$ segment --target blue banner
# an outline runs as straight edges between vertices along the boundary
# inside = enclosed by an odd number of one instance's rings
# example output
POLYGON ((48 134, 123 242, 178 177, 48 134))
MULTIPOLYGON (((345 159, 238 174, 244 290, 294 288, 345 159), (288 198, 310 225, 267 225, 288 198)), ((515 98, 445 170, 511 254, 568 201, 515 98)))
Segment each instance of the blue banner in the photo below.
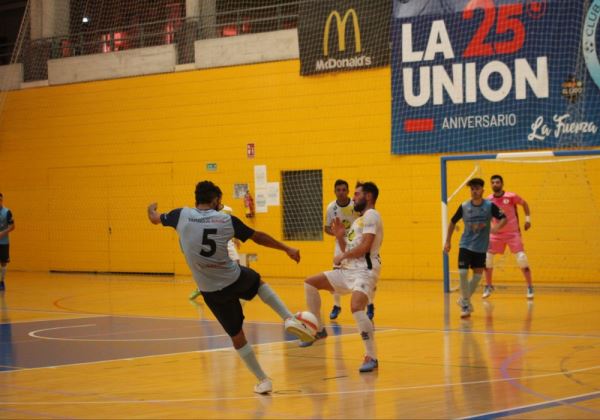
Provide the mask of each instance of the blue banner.
POLYGON ((576 148, 600 146, 600 0, 394 0, 392 32, 392 153, 405 154, 548 149, 576 148))

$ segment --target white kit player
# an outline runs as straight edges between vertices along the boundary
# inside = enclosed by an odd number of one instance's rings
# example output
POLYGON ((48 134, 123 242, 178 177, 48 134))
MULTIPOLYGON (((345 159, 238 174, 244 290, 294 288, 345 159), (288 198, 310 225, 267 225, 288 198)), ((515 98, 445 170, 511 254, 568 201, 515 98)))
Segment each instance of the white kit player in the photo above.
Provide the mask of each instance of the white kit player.
MULTIPOLYGON (((326 212, 326 222, 324 228, 324 232, 329 235, 334 236, 330 226, 336 218, 340 220, 344 227, 347 235, 353 222, 360 215, 354 209, 354 202, 349 196, 349 186, 346 180, 339 179, 334 182, 334 191, 336 199, 328 204, 326 212)), ((334 300, 334 304, 330 313, 329 318, 333 320, 337 319, 341 311, 341 299, 339 293, 333 293, 334 300)), ((367 308, 367 316, 372 320, 374 316, 374 305, 370 299, 367 308)), ((340 244, 335 240, 334 257, 341 253, 340 244)), ((338 266, 333 266, 334 269, 341 268, 338 266)))
MULTIPOLYGON (((340 245, 341 253, 334 258, 334 265, 340 265, 341 268, 323 272, 312 276, 305 280, 305 293, 308 310, 316 316, 319 325, 321 325, 320 315, 321 305, 319 290, 325 290, 342 294, 351 294, 351 310, 357 324, 365 349, 366 354, 363 363, 359 368, 360 372, 370 372, 378 368, 377 350, 374 338, 374 325, 367 315, 365 309, 376 288, 381 266, 379 252, 383 239, 383 228, 381 218, 375 206, 379 190, 373 182, 357 183, 354 195, 354 208, 360 215, 353 223, 347 234, 345 227, 339 219, 334 219, 331 229, 340 245)), ((316 335, 316 339, 324 339, 328 334, 323 327, 316 335)))

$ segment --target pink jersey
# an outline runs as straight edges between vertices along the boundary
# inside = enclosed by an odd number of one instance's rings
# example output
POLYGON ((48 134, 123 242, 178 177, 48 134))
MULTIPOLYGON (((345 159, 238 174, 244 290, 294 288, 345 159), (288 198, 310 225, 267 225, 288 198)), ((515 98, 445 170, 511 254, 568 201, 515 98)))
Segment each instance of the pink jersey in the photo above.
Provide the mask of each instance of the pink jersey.
MULTIPOLYGON (((503 211, 507 218, 507 223, 497 234, 512 233, 519 233, 520 231, 517 208, 517 204, 522 205, 524 201, 521 197, 514 193, 510 192, 504 192, 503 196, 497 197, 492 194, 487 197, 487 199, 498 206, 503 211)), ((493 219, 492 224, 497 223, 497 220, 493 219)))

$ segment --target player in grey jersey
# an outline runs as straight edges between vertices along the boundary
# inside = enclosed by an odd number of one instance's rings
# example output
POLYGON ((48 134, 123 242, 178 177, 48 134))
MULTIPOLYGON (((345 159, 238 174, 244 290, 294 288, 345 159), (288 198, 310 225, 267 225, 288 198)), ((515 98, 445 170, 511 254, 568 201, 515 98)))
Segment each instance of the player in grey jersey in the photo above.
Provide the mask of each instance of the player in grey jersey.
POLYGON ((220 212, 222 193, 219 187, 207 180, 197 183, 195 191, 196 208, 180 208, 161 214, 157 212, 157 203, 153 203, 148 206, 148 217, 151 223, 175 228, 188 265, 206 304, 231 338, 234 347, 249 369, 260 381, 254 388, 254 393, 265 394, 272 391, 272 383, 260 366, 250 345, 247 341, 242 327, 244 318, 243 310, 239 299, 251 300, 257 295, 283 319, 288 320, 286 330, 304 341, 310 341, 315 339, 293 315, 271 287, 260 279, 260 275, 252 269, 238 265, 229 258, 227 244, 234 237, 244 242, 249 239, 260 245, 284 251, 293 261, 300 262, 300 250, 288 246, 263 232, 253 230, 233 215, 220 212))

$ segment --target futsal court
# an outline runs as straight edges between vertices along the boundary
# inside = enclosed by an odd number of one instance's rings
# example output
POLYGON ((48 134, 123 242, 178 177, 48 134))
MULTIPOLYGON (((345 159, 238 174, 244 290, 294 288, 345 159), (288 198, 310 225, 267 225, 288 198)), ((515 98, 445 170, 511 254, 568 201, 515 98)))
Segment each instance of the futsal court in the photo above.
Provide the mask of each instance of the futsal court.
MULTIPOLYGON (((0 283, 6 275, 6 291, 0 291, 0 419, 263 419, 600 419, 600 0, 0 0, 0 266, 0 283), (219 292, 239 279, 230 233, 240 240, 239 262, 256 270, 293 312, 314 310, 316 295, 310 287, 306 302, 304 279, 333 266, 335 221, 342 214, 344 227, 348 280, 360 278, 353 287, 369 294, 376 287, 373 341, 367 314, 351 314, 349 296, 342 297, 342 314, 331 322, 332 296, 321 291, 322 317, 328 336, 303 349, 275 312, 258 298, 243 303, 245 335, 274 388, 267 396, 253 392, 258 378, 268 386, 247 345, 238 351, 202 299, 188 300, 195 287, 219 292), (493 271, 494 294, 483 300, 484 278, 469 302, 464 265, 483 269, 493 211, 484 198, 508 208, 510 246, 485 262, 493 271), (187 208, 206 209, 207 203, 229 215, 186 218, 187 208), (364 361, 379 367, 370 373, 358 373, 364 361), (369 251, 361 247, 376 224, 369 251), (526 299, 526 279, 531 281, 534 299, 526 299), (471 252, 471 261, 459 260, 462 248, 471 252), (362 281, 378 272, 377 285, 362 281), (286 245, 266 242, 263 232, 286 245), (464 301, 457 305, 460 276, 464 301), (501 190, 493 190, 493 180, 503 179, 501 190)), ((281 313, 288 313, 266 287, 261 296, 281 313)), ((473 288, 480 278, 467 272, 473 288)))
MULTIPOLYGON (((537 285, 535 301, 527 301, 521 285, 500 286, 488 300, 474 299, 475 312, 469 321, 460 320, 455 293, 444 295, 438 282, 381 281, 376 299, 376 337, 380 354, 380 368, 373 373, 358 373, 364 347, 350 314, 347 297, 338 323, 327 323, 328 337, 307 348, 298 348, 298 341, 284 333, 282 321, 258 299, 245 303, 247 336, 265 370, 273 380, 274 392, 266 397, 251 392, 255 381, 232 348, 228 338, 199 299, 197 304, 186 299, 193 286, 189 278, 13 272, 2 300, 1 327, 0 418, 458 418, 598 418, 600 414, 600 344, 598 290, 537 285)), ((301 279, 267 279, 293 311, 305 308, 301 279)), ((323 310, 326 319, 332 298, 323 294, 323 310)))

